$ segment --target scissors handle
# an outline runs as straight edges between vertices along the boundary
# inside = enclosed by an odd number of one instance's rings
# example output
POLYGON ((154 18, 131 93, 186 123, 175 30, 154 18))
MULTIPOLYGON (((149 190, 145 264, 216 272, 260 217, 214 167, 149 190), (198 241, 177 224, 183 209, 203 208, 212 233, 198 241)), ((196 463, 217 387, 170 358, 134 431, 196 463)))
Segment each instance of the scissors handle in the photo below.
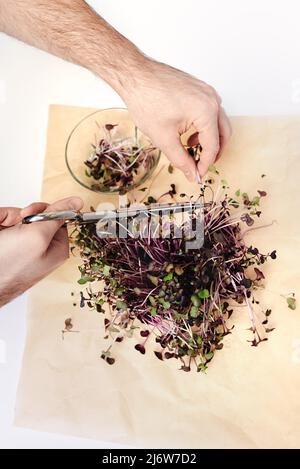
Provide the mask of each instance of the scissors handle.
POLYGON ((64 220, 66 223, 71 222, 80 221, 82 214, 79 213, 75 211, 58 211, 56 212, 45 212, 32 215, 23 218, 22 223, 25 224, 29 224, 35 222, 45 221, 58 220, 64 220))

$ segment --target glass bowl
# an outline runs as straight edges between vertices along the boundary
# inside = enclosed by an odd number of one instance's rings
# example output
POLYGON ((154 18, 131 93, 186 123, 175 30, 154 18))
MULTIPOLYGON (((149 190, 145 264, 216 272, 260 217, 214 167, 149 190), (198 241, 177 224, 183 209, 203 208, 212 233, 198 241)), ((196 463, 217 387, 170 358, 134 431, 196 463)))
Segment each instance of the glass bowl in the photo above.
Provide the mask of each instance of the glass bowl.
MULTIPOLYGON (((98 110, 88 115, 79 122, 71 132, 67 140, 65 150, 65 161, 70 173, 75 180, 84 187, 95 192, 106 193, 125 193, 143 184, 153 173, 159 161, 161 152, 155 148, 151 151, 152 145, 148 138, 136 127, 131 119, 127 109, 117 108, 98 110), (133 175, 133 180, 125 184, 122 181, 122 187, 115 185, 109 186, 89 175, 90 169, 85 163, 95 152, 95 148, 102 138, 107 138, 108 134, 105 128, 107 124, 117 125, 109 133, 113 143, 117 142, 119 144, 126 140, 131 145, 137 145, 145 149, 149 148, 150 150, 146 159, 146 165, 139 165, 137 171, 133 175)), ((114 171, 118 171, 118 167, 114 163, 110 163, 114 166, 114 171)))

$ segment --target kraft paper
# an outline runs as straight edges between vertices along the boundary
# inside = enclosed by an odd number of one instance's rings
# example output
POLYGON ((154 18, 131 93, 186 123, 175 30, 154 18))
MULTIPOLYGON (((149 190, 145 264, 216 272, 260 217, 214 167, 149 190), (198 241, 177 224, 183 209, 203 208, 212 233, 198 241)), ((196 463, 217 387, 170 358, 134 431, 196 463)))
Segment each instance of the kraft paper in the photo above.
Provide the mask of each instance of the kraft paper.
MULTIPOLYGON (((27 338, 17 398, 15 419, 16 425, 43 431, 62 433, 144 447, 212 448, 217 447, 233 448, 300 447, 300 441, 300 238, 300 117, 235 117, 231 119, 233 129, 233 137, 218 166, 219 171, 232 187, 255 195, 257 189, 266 190, 269 196, 262 201, 263 214, 260 224, 275 222, 272 226, 249 233, 248 241, 265 252, 277 249, 278 259, 267 263, 263 270, 266 276, 265 289, 258 295, 262 305, 272 309, 270 324, 276 328, 269 336, 269 341, 254 349, 247 341, 249 322, 246 308, 237 308, 232 318, 235 328, 225 340, 223 349, 216 354, 206 374, 178 371, 179 364, 172 360, 162 362, 156 359, 149 346, 144 357, 134 350, 135 338, 125 340, 114 348, 116 363, 110 367, 100 358, 101 352, 107 345, 104 337, 102 314, 72 306, 81 287, 77 284, 79 259, 73 257, 59 269, 32 289, 29 301, 27 338), (291 311, 282 296, 295 291, 298 301, 298 309, 291 311), (75 333, 61 334, 67 317, 72 317, 75 333)), ((72 195, 79 195, 85 200, 85 210, 104 202, 117 202, 115 197, 96 194, 81 187, 70 177, 64 161, 65 143, 70 132, 77 122, 94 110, 54 105, 50 107, 48 136, 42 198, 49 202, 72 195)), ((177 169, 172 175, 167 172, 168 161, 163 156, 156 173, 164 167, 152 184, 151 195, 160 194, 174 180, 179 192, 196 193, 198 186, 187 182, 177 169)))

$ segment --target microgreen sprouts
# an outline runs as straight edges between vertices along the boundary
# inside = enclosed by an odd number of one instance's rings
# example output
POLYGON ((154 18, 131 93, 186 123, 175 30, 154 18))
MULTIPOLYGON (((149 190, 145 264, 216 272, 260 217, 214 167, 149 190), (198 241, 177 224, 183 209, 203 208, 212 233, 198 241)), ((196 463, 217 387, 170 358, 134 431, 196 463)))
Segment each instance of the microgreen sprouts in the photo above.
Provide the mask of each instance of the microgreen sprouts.
MULTIPOLYGON (((102 352, 102 358, 112 365, 116 359, 112 357, 112 345, 132 336, 136 328, 141 328, 139 341, 133 345, 142 356, 151 350, 159 360, 177 359, 183 371, 189 371, 193 368, 204 372, 215 353, 223 347, 223 338, 232 331, 228 321, 237 305, 247 306, 250 322, 250 334, 249 341, 253 347, 267 340, 267 334, 273 330, 269 325, 271 310, 262 308, 256 297, 256 291, 263 286, 265 275, 260 267, 271 259, 276 259, 276 250, 263 254, 254 246, 245 244, 245 236, 261 215, 260 202, 268 194, 260 189, 253 197, 237 189, 233 197, 227 193, 228 183, 222 179, 220 185, 214 193, 211 182, 207 182, 200 191, 200 198, 203 202, 204 220, 204 246, 200 249, 185 250, 186 238, 156 237, 98 238, 94 224, 77 226, 72 238, 80 253, 83 263, 79 268, 81 273, 80 285, 87 284, 80 301, 82 308, 86 305, 104 315, 105 336, 110 342, 108 349, 102 352), (150 337, 155 337, 155 345, 149 341, 150 337), (101 281, 103 286, 99 287, 96 281, 101 281)), ((289 308, 294 309, 295 302, 292 294, 287 300, 289 308)), ((163 194, 172 197, 177 189, 172 185, 170 190, 163 194)), ((243 309, 236 308, 235 315, 242 314, 243 309)), ((190 200, 185 194, 180 194, 180 198, 190 200)), ((212 173, 219 174, 215 168, 210 167, 212 173)))
POLYGON ((86 176, 91 178, 91 188, 95 190, 104 191, 112 191, 117 190, 122 193, 134 185, 154 166, 155 160, 154 152, 155 148, 151 146, 141 146, 136 139, 126 138, 128 139, 114 139, 113 136, 117 124, 106 124, 102 130, 106 138, 96 139, 95 144, 92 144, 92 151, 90 156, 84 163, 87 167, 85 172, 86 176))

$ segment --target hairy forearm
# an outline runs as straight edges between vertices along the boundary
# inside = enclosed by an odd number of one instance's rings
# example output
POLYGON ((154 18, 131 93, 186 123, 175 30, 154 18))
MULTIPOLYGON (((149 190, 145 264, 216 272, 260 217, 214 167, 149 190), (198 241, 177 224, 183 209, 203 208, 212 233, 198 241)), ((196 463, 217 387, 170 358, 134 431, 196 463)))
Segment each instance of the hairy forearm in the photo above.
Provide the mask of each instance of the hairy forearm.
POLYGON ((142 53, 129 41, 112 27, 82 0, 0 0, 0 29, 4 32, 21 40, 65 59, 83 66, 102 77, 106 81, 121 95, 128 86, 134 86, 135 71, 140 69, 146 61, 142 53))

